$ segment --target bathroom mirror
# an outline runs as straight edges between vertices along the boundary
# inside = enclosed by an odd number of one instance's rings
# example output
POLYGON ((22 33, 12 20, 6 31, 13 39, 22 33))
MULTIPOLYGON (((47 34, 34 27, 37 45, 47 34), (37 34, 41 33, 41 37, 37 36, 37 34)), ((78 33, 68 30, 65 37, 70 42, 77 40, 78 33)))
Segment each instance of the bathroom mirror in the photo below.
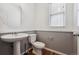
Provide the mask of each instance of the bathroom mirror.
POLYGON ((8 3, 0 3, 0 22, 1 22, 6 25, 10 27, 19 27, 21 24, 21 9, 20 5, 8 3))

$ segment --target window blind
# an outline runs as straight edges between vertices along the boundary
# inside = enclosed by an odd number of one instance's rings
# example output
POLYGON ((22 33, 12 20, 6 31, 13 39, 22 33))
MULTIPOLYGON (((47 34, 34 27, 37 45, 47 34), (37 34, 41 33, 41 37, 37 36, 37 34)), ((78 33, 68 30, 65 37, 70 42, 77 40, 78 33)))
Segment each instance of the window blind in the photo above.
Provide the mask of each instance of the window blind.
POLYGON ((53 3, 49 5, 49 9, 50 21, 50 26, 64 26, 65 24, 65 4, 59 3, 53 3))

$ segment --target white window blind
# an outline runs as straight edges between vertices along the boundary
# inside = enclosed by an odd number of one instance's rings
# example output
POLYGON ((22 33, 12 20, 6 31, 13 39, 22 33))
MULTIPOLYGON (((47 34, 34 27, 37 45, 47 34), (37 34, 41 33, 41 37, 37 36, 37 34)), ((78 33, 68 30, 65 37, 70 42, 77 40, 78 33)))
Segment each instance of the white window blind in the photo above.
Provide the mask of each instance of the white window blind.
POLYGON ((51 3, 53 4, 49 4, 49 9, 50 21, 50 26, 64 26, 65 24, 65 4, 59 3, 51 3))

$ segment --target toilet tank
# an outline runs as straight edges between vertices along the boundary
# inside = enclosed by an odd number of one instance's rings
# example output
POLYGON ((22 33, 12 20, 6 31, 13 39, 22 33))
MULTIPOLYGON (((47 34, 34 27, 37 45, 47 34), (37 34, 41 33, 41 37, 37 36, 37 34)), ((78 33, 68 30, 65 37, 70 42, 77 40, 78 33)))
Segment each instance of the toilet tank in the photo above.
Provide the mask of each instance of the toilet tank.
POLYGON ((29 34, 29 41, 30 43, 34 43, 36 40, 36 34, 29 34))

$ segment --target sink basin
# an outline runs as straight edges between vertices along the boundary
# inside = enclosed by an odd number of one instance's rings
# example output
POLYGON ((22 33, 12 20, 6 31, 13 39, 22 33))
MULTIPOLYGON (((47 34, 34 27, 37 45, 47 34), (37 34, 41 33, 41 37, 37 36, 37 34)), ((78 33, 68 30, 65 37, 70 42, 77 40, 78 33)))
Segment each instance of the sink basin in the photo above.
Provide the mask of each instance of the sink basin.
POLYGON ((28 34, 24 33, 20 33, 16 34, 10 34, 2 35, 1 37, 3 41, 10 42, 14 42, 19 40, 23 40, 21 39, 24 38, 28 36, 28 34))

